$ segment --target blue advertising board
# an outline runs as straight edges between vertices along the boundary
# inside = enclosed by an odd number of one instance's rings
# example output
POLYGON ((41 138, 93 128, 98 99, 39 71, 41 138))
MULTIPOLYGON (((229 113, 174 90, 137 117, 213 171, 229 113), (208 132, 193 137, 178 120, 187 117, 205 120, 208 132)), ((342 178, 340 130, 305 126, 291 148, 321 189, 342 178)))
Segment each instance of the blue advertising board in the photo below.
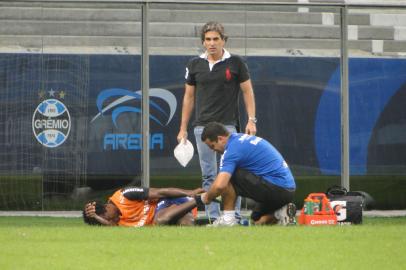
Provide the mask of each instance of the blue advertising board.
MULTIPOLYGON (((125 175, 131 176, 140 174, 142 138, 141 133, 141 107, 140 56, 118 55, 50 55, 28 54, 1 54, 0 59, 0 123, 1 127, 0 140, 0 173, 11 174, 23 171, 62 172, 104 176, 125 175)), ((258 135, 271 141, 283 154, 296 175, 340 175, 340 71, 338 58, 306 57, 246 57, 254 87, 257 106, 258 135)), ((354 58, 349 62, 350 100, 350 156, 351 174, 357 175, 378 174, 402 174, 406 173, 406 59, 354 58)), ((174 160, 173 152, 179 127, 183 94, 185 66, 190 56, 150 56, 150 150, 151 160, 160 160, 152 167, 159 172, 160 166, 175 171, 182 169, 174 160)), ((244 125, 245 118, 242 105, 240 124, 244 125)))

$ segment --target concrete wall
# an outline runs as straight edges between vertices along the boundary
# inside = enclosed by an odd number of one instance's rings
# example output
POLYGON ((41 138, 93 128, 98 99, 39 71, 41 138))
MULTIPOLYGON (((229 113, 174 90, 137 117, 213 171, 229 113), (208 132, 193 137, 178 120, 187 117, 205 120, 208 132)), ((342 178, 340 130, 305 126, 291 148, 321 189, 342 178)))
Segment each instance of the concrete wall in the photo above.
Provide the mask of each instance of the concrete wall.
MULTIPOLYGON (((198 36, 201 25, 210 20, 222 21, 230 37, 228 47, 236 52, 251 55, 338 55, 340 43, 339 10, 335 7, 283 6, 227 6, 209 5, 152 4, 150 10, 150 45, 152 54, 197 54, 201 46, 198 36)), ((100 53, 139 53, 141 41, 141 11, 139 5, 125 4, 84 4, 80 3, 66 4, 58 2, 41 5, 13 2, 0 3, 0 52, 17 52, 100 53)), ((378 9, 359 9, 349 10, 349 46, 352 54, 360 56, 369 55, 385 55, 398 56, 406 53, 406 10, 378 9)), ((296 2, 292 0, 280 2, 296 2)))

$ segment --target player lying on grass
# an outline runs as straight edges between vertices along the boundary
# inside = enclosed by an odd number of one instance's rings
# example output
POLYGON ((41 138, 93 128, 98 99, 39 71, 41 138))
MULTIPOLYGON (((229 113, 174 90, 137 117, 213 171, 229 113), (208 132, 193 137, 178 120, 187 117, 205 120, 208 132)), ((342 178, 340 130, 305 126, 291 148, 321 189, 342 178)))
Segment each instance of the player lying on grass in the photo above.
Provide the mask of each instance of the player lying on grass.
POLYGON ((106 204, 97 203, 93 201, 86 204, 83 213, 84 222, 90 225, 123 226, 139 227, 149 225, 194 225, 194 218, 190 210, 196 207, 196 202, 193 197, 205 191, 200 188, 193 190, 187 190, 175 188, 154 188, 128 187, 116 191, 109 199, 106 204))

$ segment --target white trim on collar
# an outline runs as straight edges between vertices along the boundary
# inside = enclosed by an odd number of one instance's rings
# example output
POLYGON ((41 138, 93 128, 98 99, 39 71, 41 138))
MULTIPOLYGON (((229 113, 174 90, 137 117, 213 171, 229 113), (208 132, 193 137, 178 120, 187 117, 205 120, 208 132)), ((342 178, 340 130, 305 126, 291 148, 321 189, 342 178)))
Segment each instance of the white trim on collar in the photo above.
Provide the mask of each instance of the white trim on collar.
POLYGON ((208 61, 207 56, 207 51, 199 56, 201 57, 199 58, 205 59, 209 64, 209 68, 211 72, 213 67, 213 66, 218 63, 223 61, 226 60, 226 59, 231 57, 231 55, 227 50, 223 48, 223 53, 224 51, 222 58, 214 62, 212 62, 208 61))

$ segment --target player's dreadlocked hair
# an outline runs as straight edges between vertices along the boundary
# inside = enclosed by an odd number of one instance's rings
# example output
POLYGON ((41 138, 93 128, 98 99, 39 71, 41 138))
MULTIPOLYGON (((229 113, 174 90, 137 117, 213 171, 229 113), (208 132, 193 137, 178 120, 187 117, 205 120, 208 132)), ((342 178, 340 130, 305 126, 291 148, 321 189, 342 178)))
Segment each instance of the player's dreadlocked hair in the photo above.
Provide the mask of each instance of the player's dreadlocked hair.
MULTIPOLYGON (((88 224, 89 225, 102 225, 100 222, 95 219, 96 218, 86 216, 85 210, 83 210, 82 213, 83 218, 84 222, 88 224)), ((105 205, 99 202, 95 202, 95 207, 96 213, 97 215, 101 215, 105 213, 106 212, 105 205)), ((88 203, 92 203, 94 202, 90 202, 88 203)))

